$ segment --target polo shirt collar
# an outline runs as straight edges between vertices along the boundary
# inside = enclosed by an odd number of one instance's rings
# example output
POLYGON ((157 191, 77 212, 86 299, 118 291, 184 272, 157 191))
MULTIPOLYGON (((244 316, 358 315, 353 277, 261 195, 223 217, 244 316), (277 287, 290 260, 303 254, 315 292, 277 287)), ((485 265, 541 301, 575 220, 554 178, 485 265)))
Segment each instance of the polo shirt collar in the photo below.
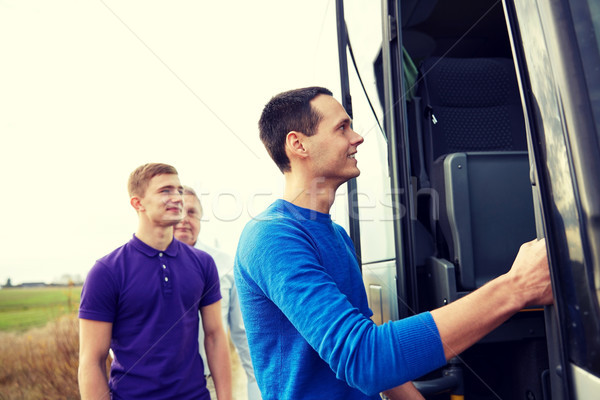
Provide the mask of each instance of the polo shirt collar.
POLYGON ((165 251, 161 251, 154 248, 150 246, 143 242, 138 238, 134 234, 130 242, 133 247, 142 253, 149 257, 154 257, 161 253, 166 254, 171 257, 176 257, 178 252, 179 246, 179 242, 174 238, 165 251))

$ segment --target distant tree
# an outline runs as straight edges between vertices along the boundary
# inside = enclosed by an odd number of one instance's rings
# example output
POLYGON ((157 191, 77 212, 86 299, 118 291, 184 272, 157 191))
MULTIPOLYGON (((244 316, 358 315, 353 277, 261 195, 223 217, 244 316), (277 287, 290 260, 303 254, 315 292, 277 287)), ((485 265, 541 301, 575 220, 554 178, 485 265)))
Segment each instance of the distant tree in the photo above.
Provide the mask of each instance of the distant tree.
POLYGON ((7 280, 5 285, 3 286, 8 287, 12 287, 12 282, 10 276, 7 280))
POLYGON ((83 280, 80 274, 75 274, 73 278, 75 285, 81 285, 83 284, 83 280))
POLYGON ((66 286, 81 285, 83 282, 81 275, 77 274, 70 274, 66 273, 57 278, 54 278, 53 283, 53 284, 57 285, 66 286))

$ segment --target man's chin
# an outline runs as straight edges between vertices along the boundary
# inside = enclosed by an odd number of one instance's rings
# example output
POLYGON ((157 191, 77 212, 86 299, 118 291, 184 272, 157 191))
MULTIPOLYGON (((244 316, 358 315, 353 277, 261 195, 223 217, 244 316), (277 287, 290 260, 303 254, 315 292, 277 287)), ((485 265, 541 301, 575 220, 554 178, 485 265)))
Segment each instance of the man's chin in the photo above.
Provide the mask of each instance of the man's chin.
POLYGON ((170 217, 165 218, 161 221, 163 226, 168 227, 173 227, 183 220, 181 219, 184 219, 180 216, 178 217, 170 217))
POLYGON ((360 174, 360 170, 356 169, 351 173, 350 172, 347 176, 347 179, 344 181, 346 182, 352 179, 357 178, 360 174))
POLYGON ((191 245, 191 236, 177 236, 176 234, 175 238, 181 242, 185 243, 186 244, 191 245))
POLYGON ((186 231, 174 229, 174 237, 180 241, 187 243, 187 242, 191 240, 192 237, 190 233, 186 231))

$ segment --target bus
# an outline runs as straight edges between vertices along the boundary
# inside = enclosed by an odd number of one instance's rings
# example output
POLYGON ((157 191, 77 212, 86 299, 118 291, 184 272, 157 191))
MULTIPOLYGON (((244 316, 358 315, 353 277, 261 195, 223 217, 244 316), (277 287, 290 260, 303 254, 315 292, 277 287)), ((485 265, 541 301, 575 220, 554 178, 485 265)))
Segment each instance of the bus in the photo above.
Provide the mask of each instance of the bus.
POLYGON ((360 149, 361 175, 348 183, 349 231, 357 250, 375 323, 382 323, 443 306, 469 293, 509 269, 521 243, 538 238, 546 238, 555 305, 525 309, 442 368, 414 382, 426 399, 498 399, 557 400, 598 398, 600 391, 600 3, 595 0, 336 0, 336 11, 342 102, 365 141, 360 149))

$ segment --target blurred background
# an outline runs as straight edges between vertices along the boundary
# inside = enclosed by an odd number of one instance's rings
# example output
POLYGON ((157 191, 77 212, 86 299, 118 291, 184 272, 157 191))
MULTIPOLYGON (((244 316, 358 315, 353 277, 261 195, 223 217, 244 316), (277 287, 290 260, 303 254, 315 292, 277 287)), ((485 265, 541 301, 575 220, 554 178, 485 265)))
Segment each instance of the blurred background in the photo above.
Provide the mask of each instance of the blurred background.
POLYGON ((82 281, 96 260, 129 240, 137 226, 137 216, 129 204, 126 184, 129 172, 145 162, 165 162, 177 167, 182 183, 193 186, 200 194, 205 209, 200 240, 233 254, 243 225, 281 194, 283 179, 258 138, 257 122, 263 106, 274 94, 293 88, 312 85, 326 86, 339 98, 339 72, 336 43, 335 2, 322 0, 288 1, 275 0, 211 2, 201 1, 53 1, 29 0, 25 1, 0 1, 0 128, 0 168, 4 183, 0 204, 3 215, 0 242, 0 285, 32 282, 63 283, 69 280, 82 281))

